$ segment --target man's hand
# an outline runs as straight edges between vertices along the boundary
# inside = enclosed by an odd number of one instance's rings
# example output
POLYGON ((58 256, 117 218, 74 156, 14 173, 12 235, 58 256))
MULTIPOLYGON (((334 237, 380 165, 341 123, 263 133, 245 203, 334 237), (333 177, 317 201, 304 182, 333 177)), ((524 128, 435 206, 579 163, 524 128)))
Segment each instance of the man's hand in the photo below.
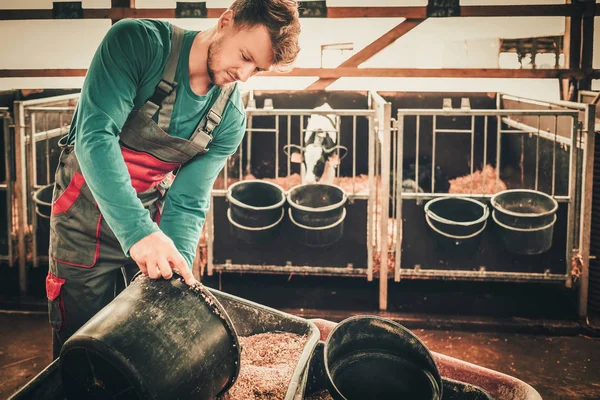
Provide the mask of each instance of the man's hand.
POLYGON ((170 279, 174 271, 182 276, 187 284, 191 286, 199 283, 194 277, 185 260, 175 246, 172 240, 161 231, 157 231, 145 237, 133 245, 130 249, 130 256, 137 264, 143 274, 155 279, 161 276, 166 279, 170 279))

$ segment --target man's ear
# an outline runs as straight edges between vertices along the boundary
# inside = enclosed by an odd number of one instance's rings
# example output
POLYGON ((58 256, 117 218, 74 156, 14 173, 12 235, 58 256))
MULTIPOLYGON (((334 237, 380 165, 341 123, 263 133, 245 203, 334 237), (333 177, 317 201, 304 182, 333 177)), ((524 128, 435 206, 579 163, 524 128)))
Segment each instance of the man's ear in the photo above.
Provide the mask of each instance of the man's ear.
POLYGON ((218 26, 219 30, 220 30, 228 26, 232 26, 234 22, 234 14, 232 10, 228 9, 220 16, 218 22, 218 26))

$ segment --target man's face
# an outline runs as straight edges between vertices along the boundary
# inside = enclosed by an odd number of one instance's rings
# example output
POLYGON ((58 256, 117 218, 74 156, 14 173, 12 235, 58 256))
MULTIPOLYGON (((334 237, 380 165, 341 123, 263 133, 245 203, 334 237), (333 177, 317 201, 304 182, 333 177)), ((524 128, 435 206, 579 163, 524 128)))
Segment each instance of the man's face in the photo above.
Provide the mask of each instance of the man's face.
POLYGON ((223 86, 238 81, 246 82, 250 77, 261 71, 270 70, 272 63, 272 52, 271 41, 266 27, 262 25, 239 29, 231 22, 221 28, 217 37, 210 45, 208 51, 207 69, 210 80, 214 85, 223 86))

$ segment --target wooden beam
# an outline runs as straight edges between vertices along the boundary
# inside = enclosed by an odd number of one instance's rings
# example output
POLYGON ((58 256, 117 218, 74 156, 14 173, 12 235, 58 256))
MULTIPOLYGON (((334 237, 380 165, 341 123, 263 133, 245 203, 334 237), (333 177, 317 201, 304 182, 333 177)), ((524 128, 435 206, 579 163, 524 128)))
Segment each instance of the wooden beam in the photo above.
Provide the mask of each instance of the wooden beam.
MULTIPOLYGON (((338 66, 341 67, 357 67, 385 48, 392 44, 399 38, 409 32, 423 22, 426 19, 408 19, 396 26, 345 61, 338 66)), ((307 87, 307 90, 323 90, 338 79, 320 79, 307 87)))
MULTIPOLYGON (((501 6, 461 6, 461 17, 486 17, 551 16, 570 16, 579 13, 572 4, 562 5, 523 5, 501 6)), ((386 18, 399 17, 413 19, 422 19, 427 17, 427 7, 328 7, 327 12, 327 18, 386 18)), ((130 0, 129 7, 114 7, 110 9, 84 9, 84 18, 111 18, 115 17, 124 18, 174 18, 175 9, 134 9, 135 2, 130 0)), ((0 10, 0 20, 52 19, 52 10, 18 9, 16 10, 0 10)), ((226 10, 223 8, 207 8, 207 18, 217 18, 226 10)), ((127 1, 111 0, 118 4, 127 4, 127 1)), ((595 8, 594 13, 599 14, 599 8, 595 8)), ((592 9, 588 5, 585 9, 592 9)))
MULTIPOLYGON (((581 64, 580 66, 583 71, 593 71, 593 52, 594 32, 595 8, 594 12, 585 14, 582 21, 581 40, 581 64)), ((580 81, 579 90, 591 90, 591 79, 587 77, 580 81)), ((592 3, 588 6, 596 7, 596 3, 592 3)))
POLYGON ((87 69, 0 69, 0 78, 21 78, 44 77, 82 77, 87 73, 87 69))
POLYGON ((427 12, 426 7, 328 7, 327 12, 327 18, 375 18, 398 17, 418 19, 422 19, 427 18, 427 12))
MULTIPOLYGON (((337 68, 295 68, 288 72, 263 72, 259 76, 282 77, 314 77, 334 79, 345 77, 407 77, 454 78, 514 78, 537 79, 561 79, 573 77, 582 80, 586 75, 585 71, 576 68, 570 69, 489 69, 463 68, 433 69, 409 68, 371 68, 339 67, 337 68)), ((54 77, 81 77, 86 75, 87 69, 0 69, 0 78, 54 77)), ((600 69, 590 71, 587 75, 591 78, 600 78, 600 69)))
POLYGON ((481 6, 461 6, 461 17, 490 17, 515 16, 523 17, 527 16, 531 17, 538 16, 567 16, 571 15, 575 12, 572 6, 568 4, 562 5, 533 5, 481 6))

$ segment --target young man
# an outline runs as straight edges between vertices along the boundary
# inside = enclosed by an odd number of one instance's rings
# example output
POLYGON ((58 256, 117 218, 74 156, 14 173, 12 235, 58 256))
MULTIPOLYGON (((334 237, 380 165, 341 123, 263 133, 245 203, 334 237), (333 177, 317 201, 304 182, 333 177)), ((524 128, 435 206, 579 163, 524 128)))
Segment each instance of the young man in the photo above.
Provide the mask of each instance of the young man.
POLYGON ((235 152, 245 133, 245 113, 235 81, 245 81, 258 72, 292 64, 298 53, 299 24, 296 0, 236 0, 213 28, 202 32, 185 31, 165 22, 149 20, 123 20, 113 26, 101 43, 90 65, 68 136, 61 140, 62 153, 56 175, 51 221, 49 274, 46 281, 50 322, 54 332, 54 358, 58 356, 62 344, 81 326, 114 298, 138 269, 151 278, 171 278, 173 269, 179 272, 188 284, 196 283, 190 270, 209 204, 213 183, 229 156, 235 152))

